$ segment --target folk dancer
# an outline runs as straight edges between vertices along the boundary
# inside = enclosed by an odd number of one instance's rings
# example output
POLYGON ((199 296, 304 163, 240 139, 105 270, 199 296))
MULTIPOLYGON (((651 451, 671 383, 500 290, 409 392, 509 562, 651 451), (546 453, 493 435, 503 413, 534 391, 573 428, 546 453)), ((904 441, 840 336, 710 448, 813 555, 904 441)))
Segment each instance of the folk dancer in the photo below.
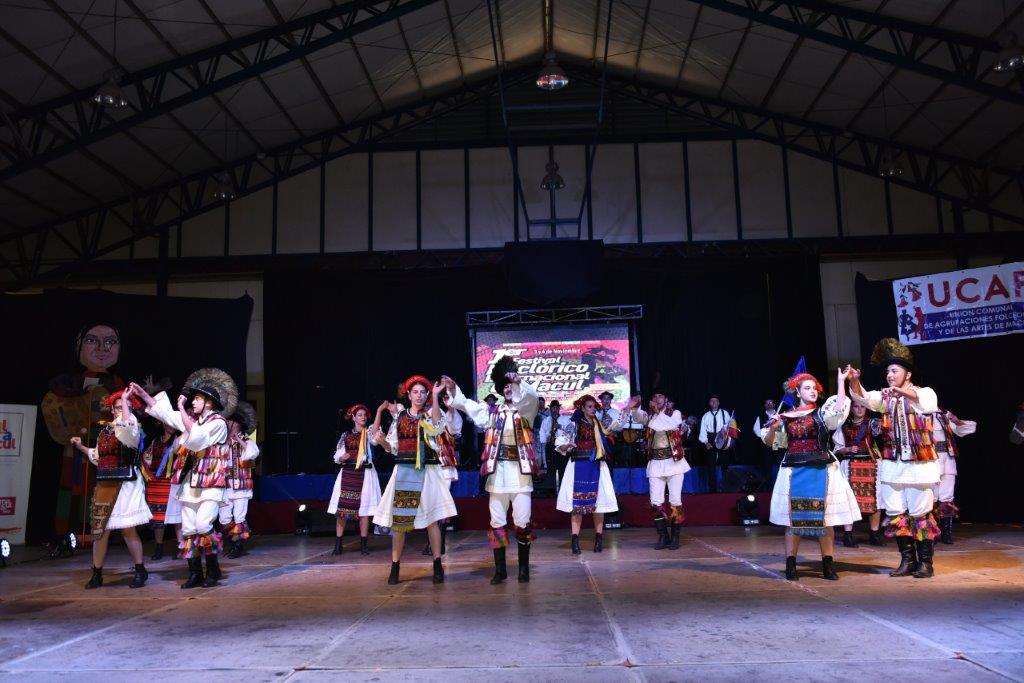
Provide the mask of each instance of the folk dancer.
POLYGON ((917 386, 912 381, 915 368, 911 351, 896 339, 886 338, 876 343, 870 358, 872 365, 885 368, 887 388, 880 391, 865 391, 860 380, 860 370, 852 368, 850 372, 850 393, 853 400, 865 404, 871 410, 882 413, 880 440, 882 459, 878 465, 882 507, 886 510, 887 520, 886 536, 895 537, 901 558, 900 564, 889 576, 927 578, 933 576, 934 540, 941 534, 933 515, 934 487, 941 481, 941 467, 934 441, 934 414, 938 409, 937 395, 931 388, 917 386))
MULTIPOLYGON (((840 468, 854 492, 862 516, 869 516, 869 543, 874 546, 883 545, 879 532, 881 519, 881 504, 878 483, 878 460, 882 457, 875 441, 880 429, 880 418, 868 419, 866 405, 859 403, 852 403, 849 418, 834 432, 835 453, 840 459, 840 468)), ((843 547, 857 547, 853 532, 853 524, 844 525, 843 547)))
POLYGON ((855 496, 849 484, 841 474, 838 463, 830 448, 829 437, 847 417, 850 405, 845 390, 847 371, 841 368, 837 373, 838 395, 829 398, 819 409, 818 401, 822 388, 817 379, 808 373, 799 373, 786 382, 787 391, 795 394, 797 408, 779 414, 769 423, 765 443, 776 443, 787 448, 774 486, 770 509, 770 522, 787 527, 785 538, 786 560, 785 577, 792 581, 798 580, 796 559, 801 537, 817 538, 822 556, 822 577, 828 580, 839 580, 834 567, 832 526, 845 525, 861 518, 855 496))
POLYGON ((668 405, 664 391, 656 390, 651 398, 652 412, 648 413, 639 408, 640 398, 636 397, 630 402, 631 418, 646 426, 645 442, 648 453, 647 474, 651 507, 658 535, 656 550, 667 548, 678 549, 680 541, 680 526, 685 518, 681 499, 684 476, 691 469, 686 459, 683 439, 688 427, 681 413, 668 405), (668 504, 665 500, 666 485, 668 489, 668 504))
POLYGON ((253 468, 261 450, 250 436, 254 433, 257 427, 257 416, 254 407, 246 401, 239 401, 236 409, 230 419, 230 463, 228 472, 227 505, 221 507, 219 513, 222 536, 226 538, 230 547, 226 556, 230 559, 235 559, 245 554, 244 543, 252 534, 246 520, 249 501, 253 496, 253 468))
POLYGON ((177 410, 172 407, 165 391, 152 398, 138 383, 129 385, 146 405, 148 414, 182 432, 173 465, 172 485, 182 506, 182 540, 179 557, 188 561, 189 575, 181 589, 216 586, 222 576, 217 556, 222 548, 221 535, 212 528, 221 507, 227 505, 228 472, 231 458, 230 431, 227 419, 234 412, 238 401, 236 384, 228 374, 216 368, 202 368, 189 376, 177 401, 177 410), (206 559, 206 571, 204 577, 203 564, 204 555, 206 559))
POLYGON ((132 410, 142 407, 130 390, 120 390, 104 398, 104 406, 112 412, 112 420, 104 424, 93 448, 86 447, 79 436, 70 437, 70 444, 84 454, 97 469, 96 483, 90 508, 90 524, 93 537, 92 554, 92 575, 84 588, 92 590, 103 585, 102 569, 107 551, 111 531, 119 529, 134 563, 134 574, 129 588, 142 588, 149 576, 144 564, 142 543, 135 527, 151 521, 152 515, 146 502, 145 484, 138 467, 142 432, 132 410))
POLYGON ((531 519, 533 480, 541 471, 535 451, 532 425, 539 406, 539 397, 534 387, 520 379, 515 362, 510 356, 503 356, 494 365, 491 375, 496 391, 503 396, 505 402, 492 412, 487 406, 467 398, 450 378, 443 378, 454 398, 451 405, 465 413, 477 425, 485 428, 484 448, 481 454, 481 477, 486 479, 486 489, 489 495, 490 526, 488 537, 494 556, 495 573, 491 580, 493 586, 507 580, 506 550, 508 543, 508 509, 511 505, 518 555, 518 582, 529 582, 529 562, 531 543, 534 537, 531 519))
POLYGON ((332 555, 340 555, 343 551, 343 538, 348 517, 354 515, 358 517, 360 538, 360 555, 369 555, 368 541, 370 522, 381 500, 381 490, 379 476, 374 468, 372 443, 368 436, 369 408, 362 404, 356 404, 345 410, 344 418, 352 422, 353 428, 342 433, 338 440, 333 460, 340 467, 334 485, 327 513, 336 516, 336 539, 332 555))
POLYGON ((443 469, 457 466, 457 458, 440 409, 439 395, 445 386, 433 384, 423 376, 415 375, 403 382, 402 392, 409 400, 409 407, 399 410, 396 404, 385 402, 379 406, 369 437, 376 444, 384 447, 395 456, 395 467, 391 478, 383 494, 373 519, 374 524, 392 528, 392 562, 388 583, 394 585, 399 582, 400 560, 406 533, 415 529, 426 529, 433 551, 433 583, 444 583, 439 520, 458 515, 450 490, 450 482, 443 469), (386 436, 381 432, 380 421, 384 410, 392 412, 394 418, 386 436), (425 407, 429 396, 431 401, 429 410, 425 407))
POLYGON ((584 395, 574 402, 575 411, 569 422, 556 436, 556 449, 569 457, 557 499, 556 508, 571 515, 571 549, 574 556, 581 553, 579 538, 584 514, 592 514, 595 533, 593 552, 602 552, 604 514, 618 510, 614 487, 606 460, 610 451, 611 441, 609 433, 596 418, 597 400, 589 395, 584 395))

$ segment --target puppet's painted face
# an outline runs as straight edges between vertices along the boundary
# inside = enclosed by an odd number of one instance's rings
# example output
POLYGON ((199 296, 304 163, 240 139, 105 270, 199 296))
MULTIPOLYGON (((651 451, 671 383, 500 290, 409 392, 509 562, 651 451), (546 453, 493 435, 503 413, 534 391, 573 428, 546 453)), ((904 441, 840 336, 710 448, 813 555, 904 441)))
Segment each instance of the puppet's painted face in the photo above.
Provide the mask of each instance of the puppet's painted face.
POLYGON ((119 361, 120 342, 117 332, 112 328, 106 325, 96 325, 87 330, 82 338, 79 353, 79 363, 91 372, 104 372, 119 361))

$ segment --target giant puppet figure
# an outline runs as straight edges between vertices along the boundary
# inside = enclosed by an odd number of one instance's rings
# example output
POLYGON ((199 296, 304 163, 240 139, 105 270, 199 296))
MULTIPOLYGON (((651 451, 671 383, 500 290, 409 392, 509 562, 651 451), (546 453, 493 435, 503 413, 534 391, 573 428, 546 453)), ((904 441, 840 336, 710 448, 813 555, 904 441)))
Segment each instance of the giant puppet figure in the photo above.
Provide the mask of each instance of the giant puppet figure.
POLYGON ((41 412, 50 437, 64 449, 60 462, 60 476, 55 523, 55 532, 60 535, 72 530, 82 531, 88 519, 86 508, 89 492, 89 471, 87 458, 69 443, 72 437, 83 439, 86 447, 94 447, 105 400, 109 395, 124 388, 124 381, 113 371, 120 359, 121 339, 119 331, 112 325, 104 323, 90 323, 80 328, 74 343, 74 353, 80 367, 76 370, 58 375, 50 380, 48 393, 43 398, 41 412))

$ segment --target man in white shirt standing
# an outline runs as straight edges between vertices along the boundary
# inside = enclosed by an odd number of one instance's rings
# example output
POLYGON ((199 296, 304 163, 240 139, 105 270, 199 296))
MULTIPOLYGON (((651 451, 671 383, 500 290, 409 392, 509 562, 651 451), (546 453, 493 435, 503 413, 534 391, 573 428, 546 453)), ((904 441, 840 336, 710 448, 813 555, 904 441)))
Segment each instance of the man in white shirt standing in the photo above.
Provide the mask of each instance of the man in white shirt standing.
POLYGON ((933 561, 934 540, 940 533, 932 512, 935 498, 933 489, 940 481, 941 470, 939 456, 932 438, 934 414, 938 409, 937 395, 931 388, 917 386, 911 381, 915 368, 911 351, 896 339, 886 338, 876 344, 870 358, 872 365, 886 368, 887 388, 880 391, 865 391, 860 381, 860 371, 855 368, 850 371, 850 394, 853 401, 867 405, 868 409, 882 413, 880 443, 883 457, 879 465, 879 496, 887 516, 886 536, 895 537, 901 556, 901 564, 889 576, 924 578, 933 576, 933 561))
POLYGON ((716 437, 723 429, 727 429, 732 418, 728 410, 720 408, 720 398, 716 395, 712 395, 709 400, 709 410, 702 416, 698 439, 705 448, 707 452, 708 489, 710 493, 716 493, 718 488, 717 483, 718 474, 716 470, 721 463, 723 472, 728 467, 727 456, 727 450, 718 448, 716 444, 716 437))

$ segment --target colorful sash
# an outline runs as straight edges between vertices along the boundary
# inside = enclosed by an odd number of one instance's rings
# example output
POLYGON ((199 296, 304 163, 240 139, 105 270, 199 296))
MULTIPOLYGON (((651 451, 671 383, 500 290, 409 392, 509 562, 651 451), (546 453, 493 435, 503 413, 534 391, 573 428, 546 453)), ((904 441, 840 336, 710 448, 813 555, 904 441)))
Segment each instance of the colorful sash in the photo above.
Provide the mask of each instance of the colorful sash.
POLYGON ((877 464, 872 458, 863 459, 859 458, 849 460, 849 482, 854 494, 861 512, 867 514, 877 512, 876 484, 877 464))
MULTIPOLYGON (((340 492, 338 502, 338 514, 347 514, 359 511, 361 499, 361 491, 366 471, 361 469, 343 468, 341 472, 340 492)), ((397 501, 397 481, 396 483, 396 503, 397 501)))
POLYGON ((425 469, 403 464, 396 464, 393 475, 395 479, 394 500, 392 506, 392 519, 391 530, 397 532, 408 532, 414 529, 414 523, 419 507, 425 476, 425 469))
POLYGON ((826 531, 824 526, 825 500, 827 489, 827 465, 794 466, 791 471, 790 488, 790 526, 792 534, 809 537, 823 537, 826 531))
POLYGON ((591 514, 595 512, 600 479, 600 461, 592 460, 574 460, 573 505, 572 515, 580 515, 591 514))

